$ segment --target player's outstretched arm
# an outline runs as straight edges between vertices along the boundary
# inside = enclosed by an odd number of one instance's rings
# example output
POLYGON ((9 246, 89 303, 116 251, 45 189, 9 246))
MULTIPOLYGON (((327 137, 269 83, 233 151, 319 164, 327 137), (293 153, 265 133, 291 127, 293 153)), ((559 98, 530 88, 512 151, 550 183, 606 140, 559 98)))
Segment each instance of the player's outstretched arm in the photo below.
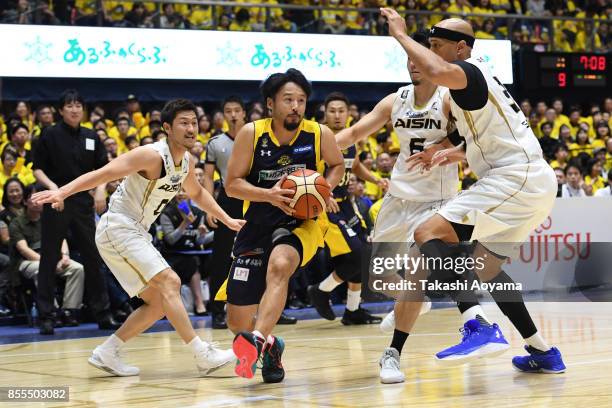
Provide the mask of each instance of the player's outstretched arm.
POLYGON ((340 149, 345 149, 353 145, 359 141, 365 139, 370 135, 378 131, 390 120, 393 106, 396 96, 395 94, 390 94, 379 102, 372 110, 351 127, 344 129, 335 135, 336 141, 340 149))
POLYGON ((415 65, 422 75, 435 84, 458 90, 466 88, 468 83, 466 75, 463 69, 457 65, 447 62, 433 52, 412 39, 406 32, 406 24, 404 18, 398 14, 395 10, 388 8, 381 8, 381 13, 387 20, 389 27, 389 33, 397 40, 408 55, 408 57, 415 65))
POLYGON ((289 205, 293 199, 286 197, 294 194, 293 190, 280 188, 283 180, 284 182, 284 176, 274 187, 267 189, 257 187, 248 182, 245 178, 248 176, 253 158, 254 146, 254 123, 249 123, 242 127, 236 136, 232 152, 227 169, 227 178, 225 182, 226 193, 231 197, 254 202, 268 202, 284 211, 284 212, 290 215, 295 211, 289 205))
POLYGON ((203 210, 225 224, 229 228, 237 232, 245 223, 244 220, 231 218, 218 204, 210 193, 198 183, 194 172, 195 164, 191 161, 189 172, 183 184, 183 187, 188 196, 203 210))
POLYGON ((103 184, 120 179, 130 174, 140 171, 147 170, 157 160, 159 160, 159 154, 152 149, 144 147, 139 147, 116 158, 100 169, 95 170, 82 175, 71 182, 63 186, 57 190, 49 190, 36 193, 32 196, 33 201, 40 204, 51 203, 54 209, 60 207, 65 199, 77 193, 89 190, 103 184))

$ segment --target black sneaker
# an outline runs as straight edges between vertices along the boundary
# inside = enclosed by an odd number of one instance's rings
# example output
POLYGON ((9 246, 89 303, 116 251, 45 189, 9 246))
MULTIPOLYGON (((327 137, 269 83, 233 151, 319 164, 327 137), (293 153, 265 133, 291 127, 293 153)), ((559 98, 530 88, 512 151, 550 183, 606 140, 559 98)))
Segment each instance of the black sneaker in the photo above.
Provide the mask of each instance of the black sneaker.
POLYGON ((53 335, 54 333, 54 321, 51 319, 42 319, 40 323, 39 329, 39 333, 42 335, 53 335))
POLYGON ((289 325, 296 324, 298 319, 287 315, 283 312, 279 318, 277 324, 282 325, 289 325))
POLYGON ((330 301, 330 294, 319 289, 317 285, 310 285, 307 290, 310 300, 311 304, 313 305, 320 316, 330 321, 335 320, 336 317, 331 306, 330 301))
POLYGON ((75 327, 79 325, 79 320, 78 320, 76 311, 74 310, 64 309, 66 310, 62 310, 62 315, 63 325, 66 327, 75 327))
POLYGON ((226 317, 225 313, 213 313, 212 316, 212 328, 215 329, 227 329, 228 327, 226 321, 226 317))
POLYGON ((53 311, 51 314, 51 320, 53 320, 54 327, 57 328, 62 328, 64 324, 63 320, 62 319, 62 311, 60 310, 56 311, 53 311))
POLYGON ((285 371, 282 364, 281 358, 285 347, 284 342, 281 338, 274 336, 274 342, 271 346, 267 344, 263 353, 262 360, 262 375, 264 383, 279 383, 285 378, 285 371))
POLYGON ((382 318, 373 315, 363 309, 359 308, 354 311, 345 310, 343 317, 341 321, 343 325, 354 325, 377 324, 382 321, 382 318))

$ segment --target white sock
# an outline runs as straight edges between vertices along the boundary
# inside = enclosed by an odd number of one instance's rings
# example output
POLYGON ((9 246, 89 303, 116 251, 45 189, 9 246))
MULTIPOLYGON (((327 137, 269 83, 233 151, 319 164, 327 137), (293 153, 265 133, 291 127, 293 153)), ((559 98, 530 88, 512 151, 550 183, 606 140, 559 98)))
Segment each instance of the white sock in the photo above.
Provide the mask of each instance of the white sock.
POLYGON ((190 346, 194 355, 197 355, 204 350, 204 343, 199 336, 195 336, 187 345, 190 346))
POLYGON ((547 344, 539 333, 540 332, 536 332, 535 334, 528 338, 524 339, 526 343, 526 344, 540 351, 544 352, 549 350, 550 348, 551 347, 547 344))
POLYGON ((326 292, 330 292, 334 289, 339 285, 342 283, 338 282, 334 279, 333 274, 331 274, 319 284, 319 289, 322 291, 326 292))
POLYGON ((476 319, 477 315, 484 319, 487 323, 491 322, 488 320, 484 311, 480 305, 476 305, 463 312, 462 313, 462 317, 465 323, 466 322, 470 320, 475 319, 476 319))
POLYGON ((106 340, 101 346, 102 348, 111 349, 118 349, 122 347, 122 346, 126 343, 119 338, 119 337, 114 334, 107 338, 106 340))
POLYGON ((350 290, 347 290, 347 294, 346 309, 350 311, 356 311, 358 308, 361 300, 360 295, 362 290, 354 291, 350 290))

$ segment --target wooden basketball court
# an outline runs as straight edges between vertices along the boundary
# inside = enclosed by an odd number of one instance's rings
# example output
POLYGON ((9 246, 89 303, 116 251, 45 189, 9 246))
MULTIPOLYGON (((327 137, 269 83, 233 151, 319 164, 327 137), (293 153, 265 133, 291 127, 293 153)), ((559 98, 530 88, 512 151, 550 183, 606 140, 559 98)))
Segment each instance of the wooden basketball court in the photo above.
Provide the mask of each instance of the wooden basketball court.
MULTIPOLYGON (((279 406, 295 408, 305 406, 338 407, 418 406, 429 407, 501 407, 608 407, 612 405, 612 303, 532 303, 528 306, 545 338, 561 349, 568 369, 565 374, 553 375, 519 373, 513 370, 510 361, 513 355, 523 352, 521 338, 492 303, 484 305, 488 315, 498 321, 513 348, 502 356, 468 365, 450 368, 438 366, 431 356, 436 352, 459 341, 460 318, 455 309, 436 309, 421 318, 406 344, 402 357, 402 368, 406 375, 406 383, 385 386, 378 380, 378 359, 391 337, 380 332, 377 326, 343 327, 338 319, 333 322, 318 320, 301 321, 295 326, 280 326, 276 332, 287 341, 284 363, 288 375, 282 384, 262 384, 259 372, 252 381, 233 376, 233 367, 225 367, 208 378, 197 378, 193 358, 174 331, 143 334, 126 346, 126 361, 141 367, 140 377, 116 378, 89 366, 86 361, 91 350, 102 338, 94 338, 15 344, 0 346, 0 386, 70 386, 70 402, 50 404, 22 403, 0 403, 4 406, 139 407, 218 407, 279 406)), ((214 331, 214 340, 229 348, 232 337, 230 331, 214 331)), ((198 329, 199 336, 212 341, 213 330, 198 329)))

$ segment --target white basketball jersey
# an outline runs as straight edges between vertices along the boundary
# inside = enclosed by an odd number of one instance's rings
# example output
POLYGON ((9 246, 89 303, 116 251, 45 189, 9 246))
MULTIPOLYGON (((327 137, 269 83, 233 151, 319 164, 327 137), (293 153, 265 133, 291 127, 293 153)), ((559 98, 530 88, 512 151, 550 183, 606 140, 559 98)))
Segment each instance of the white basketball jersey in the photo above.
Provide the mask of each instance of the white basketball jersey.
POLYGON ((186 152, 180 166, 175 168, 167 142, 164 140, 145 146, 145 148, 151 148, 158 152, 163 161, 162 177, 155 180, 149 180, 137 173, 126 176, 111 197, 109 204, 109 212, 119 213, 134 220, 147 230, 165 208, 166 204, 172 200, 181 188, 183 182, 189 171, 189 158, 190 154, 186 152))
POLYGON ((482 73, 486 81, 488 89, 488 99, 486 104, 482 109, 474 111, 465 111, 458 106, 451 97, 451 111, 460 134, 466 139, 466 156, 470 167, 479 178, 484 176, 489 170, 517 164, 532 162, 542 158, 542 150, 522 111, 499 80, 491 74, 489 70, 480 58, 471 58, 466 61, 476 66, 482 73))
POLYGON ((457 193, 458 177, 457 165, 441 166, 437 167, 430 171, 422 173, 417 169, 407 170, 406 159, 411 155, 419 152, 433 144, 439 142, 446 137, 448 133, 447 129, 448 121, 443 112, 443 106, 444 96, 448 89, 443 87, 438 87, 426 105, 418 108, 415 103, 414 85, 410 84, 398 89, 391 116, 394 129, 400 141, 400 152, 392 172, 389 192, 394 196, 416 202, 426 202, 449 199, 457 193))

